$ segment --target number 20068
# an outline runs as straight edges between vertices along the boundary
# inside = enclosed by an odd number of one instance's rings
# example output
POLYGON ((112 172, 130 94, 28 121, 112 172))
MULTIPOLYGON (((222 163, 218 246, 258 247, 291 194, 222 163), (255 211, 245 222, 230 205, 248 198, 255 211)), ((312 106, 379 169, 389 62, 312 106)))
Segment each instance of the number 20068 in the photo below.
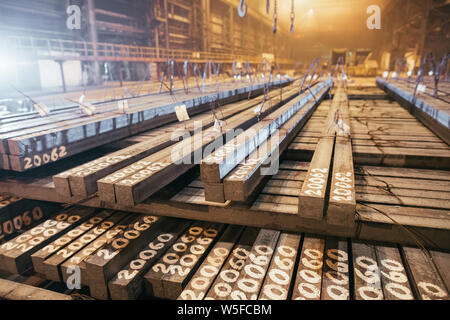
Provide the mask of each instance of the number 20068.
POLYGON ((54 162, 66 156, 67 154, 66 147, 64 146, 59 146, 61 147, 57 147, 53 148, 50 154, 45 153, 41 156, 39 155, 35 155, 31 157, 26 157, 24 158, 25 166, 24 164, 24 169, 29 169, 33 167, 38 167, 44 164, 46 164, 50 162, 54 162))

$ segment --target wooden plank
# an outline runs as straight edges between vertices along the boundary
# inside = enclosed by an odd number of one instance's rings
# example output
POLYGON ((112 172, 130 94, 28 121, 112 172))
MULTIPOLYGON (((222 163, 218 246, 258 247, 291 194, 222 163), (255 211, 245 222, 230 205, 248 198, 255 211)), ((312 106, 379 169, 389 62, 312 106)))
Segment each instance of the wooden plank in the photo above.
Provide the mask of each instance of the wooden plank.
POLYGON ((123 212, 116 212, 113 216, 109 218, 104 222, 112 226, 106 230, 101 226, 96 230, 99 235, 96 239, 81 250, 72 256, 60 266, 63 282, 67 283, 69 278, 76 268, 79 268, 81 275, 81 284, 85 286, 89 285, 88 277, 86 273, 86 260, 92 255, 96 253, 99 249, 108 244, 121 232, 127 228, 128 224, 133 222, 136 220, 136 216, 123 212))
POLYGON ((328 183, 328 178, 330 170, 332 153, 334 144, 334 138, 322 138, 317 145, 315 152, 305 179, 306 183, 304 183, 299 195, 298 208, 298 214, 303 217, 307 218, 318 219, 318 220, 322 219, 324 215, 325 195, 328 183))
POLYGON ((447 291, 449 291, 450 289, 450 253, 446 252, 438 251, 430 251, 433 261, 443 281, 446 286, 447 291))
POLYGON ((276 246, 280 233, 279 231, 261 229, 249 255, 247 262, 236 281, 228 298, 230 300, 256 300, 260 290, 276 246))
POLYGON ((441 191, 409 189, 399 188, 385 188, 366 186, 356 186, 356 194, 369 194, 384 195, 388 195, 396 197, 413 197, 433 199, 443 199, 450 200, 450 192, 441 191))
POLYGON ((426 169, 430 169, 437 168, 446 170, 450 169, 450 154, 448 150, 440 150, 421 148, 423 149, 416 148, 412 149, 406 148, 374 147, 370 147, 354 145, 353 147, 354 155, 354 160, 356 164, 365 165, 370 165, 400 167, 418 167, 426 169))
POLYGON ((342 225, 348 227, 353 227, 355 223, 356 200, 355 193, 355 180, 353 166, 352 148, 349 139, 346 138, 336 137, 333 165, 333 172, 330 190, 330 196, 326 215, 327 223, 334 225, 342 225))
POLYGON ((93 255, 86 260, 86 273, 88 278, 91 296, 97 299, 108 299, 109 295, 107 283, 120 269, 123 265, 138 253, 147 242, 155 237, 159 229, 159 225, 167 219, 148 215, 140 218, 117 235, 112 242, 104 246, 93 255))
POLYGON ((0 299, 5 300, 21 300, 19 301, 28 300, 72 300, 71 296, 43 289, 28 285, 6 280, 4 279, 0 279, 0 299))
POLYGON ((32 265, 31 255, 54 240, 56 238, 77 226, 92 215, 96 209, 88 208, 83 208, 72 208, 57 215, 53 218, 49 219, 28 231, 5 243, 0 248, 0 269, 13 273, 21 273, 27 269, 32 265))
POLYGON ((327 236, 325 244, 324 268, 323 270, 322 287, 321 300, 350 300, 349 277, 349 257, 347 241, 335 238, 328 238, 327 236))
POLYGON ((204 191, 205 201, 221 203, 225 203, 226 201, 224 189, 224 184, 222 183, 211 183, 205 182, 204 185, 204 191))
POLYGON ((320 236, 304 235, 300 258, 292 294, 292 300, 320 300, 321 296, 321 292, 323 263, 325 241, 323 237, 320 236))
POLYGON ((406 141, 385 139, 384 140, 374 139, 352 139, 352 144, 356 146, 379 147, 395 147, 399 148, 420 149, 448 150, 448 145, 442 142, 415 141, 411 141, 407 140, 406 141))
POLYGON ((258 300, 287 300, 291 283, 293 276, 296 260, 301 238, 301 235, 297 234, 281 232, 270 266, 267 271, 267 274, 258 297, 258 300))
POLYGON ((358 193, 356 199, 360 202, 387 203, 385 204, 401 205, 419 207, 427 208, 448 209, 448 200, 434 199, 425 198, 409 197, 394 195, 386 195, 370 194, 366 194, 358 193))
POLYGON ((206 295, 209 289, 231 252, 233 247, 245 228, 241 226, 229 225, 221 237, 210 252, 187 285, 178 298, 178 300, 202 300, 206 295))
POLYGON ((445 170, 440 170, 432 169, 434 170, 421 169, 399 168, 382 167, 370 166, 356 166, 355 170, 357 174, 363 174, 373 176, 379 176, 383 177, 387 176, 391 177, 412 178, 418 179, 441 180, 450 181, 450 172, 445 170))
POLYGON ((414 299, 405 269, 399 251, 397 247, 384 245, 382 246, 377 245, 375 249, 381 274, 381 279, 385 300, 414 300, 414 299))
POLYGON ((377 261, 375 247, 372 245, 360 242, 353 241, 352 244, 353 269, 354 289, 354 296, 356 300, 384 300, 384 296, 381 283, 381 277, 380 268, 377 261))
POLYGON ((224 225, 204 222, 194 222, 192 226, 181 237, 172 247, 149 271, 145 276, 146 294, 160 298, 176 299, 181 293, 195 272, 196 268, 201 264, 201 257, 212 246, 214 239, 215 241, 224 225))
POLYGON ((246 227, 239 240, 234 247, 232 252, 227 259, 219 274, 214 281, 209 290, 205 299, 206 300, 226 300, 231 294, 233 285, 235 284, 241 273, 247 261, 251 249, 259 233, 259 229, 256 228, 246 227))
POLYGON ((122 267, 122 269, 109 281, 108 286, 112 301, 113 300, 132 300, 137 299, 144 290, 144 282, 143 277, 146 272, 173 244, 183 231, 187 228, 190 223, 186 221, 175 219, 165 222, 162 226, 155 239, 150 242, 132 260, 122 267))
POLYGON ((417 179, 411 178, 402 178, 383 176, 376 176, 364 175, 356 174, 355 178, 356 180, 355 182, 356 186, 386 187, 390 185, 396 188, 412 189, 421 190, 433 190, 438 191, 447 190, 450 186, 450 181, 440 180, 417 179))
POLYGON ((52 280, 59 281, 59 277, 58 270, 56 270, 56 277, 49 274, 46 267, 44 265, 44 261, 50 258, 52 255, 57 254, 65 255, 67 253, 67 249, 65 247, 79 237, 84 233, 90 230, 105 219, 109 217, 113 213, 110 211, 103 211, 96 214, 88 220, 82 223, 65 234, 34 253, 31 256, 33 267, 36 272, 47 276, 47 279, 52 280), (65 251, 61 251, 62 248, 65 248, 65 251))
POLYGON ((409 247, 402 247, 407 265, 407 268, 411 277, 412 284, 419 299, 424 300, 449 300, 450 298, 449 294, 444 283, 436 269, 436 267, 427 252, 427 256, 421 249, 409 247))

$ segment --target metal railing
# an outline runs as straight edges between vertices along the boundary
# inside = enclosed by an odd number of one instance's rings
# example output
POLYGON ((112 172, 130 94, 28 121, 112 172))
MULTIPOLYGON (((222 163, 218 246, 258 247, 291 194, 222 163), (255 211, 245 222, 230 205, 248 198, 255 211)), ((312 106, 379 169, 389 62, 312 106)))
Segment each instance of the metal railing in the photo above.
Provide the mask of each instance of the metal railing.
MULTIPOLYGON (((49 58, 57 60, 89 60, 112 61, 163 61, 170 59, 177 61, 182 61, 189 59, 194 62, 218 61, 226 63, 236 61, 244 61, 252 63, 259 63, 263 55, 255 53, 247 54, 205 52, 189 50, 170 49, 107 43, 96 43, 72 40, 12 36, 7 39, 8 47, 16 49, 36 56, 39 58, 49 58)), ((295 61, 288 59, 277 59, 278 64, 293 64, 295 61)))

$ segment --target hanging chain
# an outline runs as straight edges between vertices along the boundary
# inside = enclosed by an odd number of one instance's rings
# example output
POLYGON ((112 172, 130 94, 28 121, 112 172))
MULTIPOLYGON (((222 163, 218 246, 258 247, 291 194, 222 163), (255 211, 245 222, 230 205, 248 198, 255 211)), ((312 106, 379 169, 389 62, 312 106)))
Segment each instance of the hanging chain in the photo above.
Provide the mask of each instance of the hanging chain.
POLYGON ((266 11, 268 15, 270 11, 270 0, 266 0, 266 11))
POLYGON ((295 14, 294 1, 296 0, 292 0, 291 11, 290 17, 291 23, 290 32, 293 33, 294 33, 294 24, 295 14))
POLYGON ((275 0, 274 3, 274 14, 273 19, 274 17, 273 33, 275 34, 277 31, 277 0, 275 0))

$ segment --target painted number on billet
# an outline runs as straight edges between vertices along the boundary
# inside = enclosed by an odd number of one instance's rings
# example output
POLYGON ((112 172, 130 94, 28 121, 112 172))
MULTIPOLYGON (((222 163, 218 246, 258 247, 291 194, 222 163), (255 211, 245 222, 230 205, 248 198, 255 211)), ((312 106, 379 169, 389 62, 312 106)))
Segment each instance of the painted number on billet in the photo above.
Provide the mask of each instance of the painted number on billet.
POLYGON ((192 267, 197 263, 199 256, 203 254, 208 246, 218 234, 218 230, 211 228, 205 230, 199 226, 195 226, 190 228, 187 235, 186 234, 181 237, 181 241, 177 242, 172 246, 173 252, 166 253, 162 259, 162 263, 158 263, 152 267, 152 271, 159 273, 166 274, 170 273, 172 275, 178 274, 181 277, 186 277, 190 272, 192 267))
POLYGON ((327 293, 330 299, 337 300, 347 300, 349 295, 348 289, 347 287, 349 283, 348 270, 348 255, 345 251, 337 249, 328 249, 326 259, 325 261, 330 270, 325 273, 325 277, 331 281, 331 284, 322 289, 327 291, 327 293))
MULTIPOLYGON (((224 299, 229 297, 231 293, 233 285, 239 277, 241 271, 244 267, 247 258, 250 253, 246 248, 238 246, 234 249, 226 267, 220 273, 218 277, 218 283, 215 284, 212 290, 218 297, 224 299)), ((205 299, 211 299, 211 297, 206 297, 205 299)))
POLYGON ((53 236, 62 230, 66 229, 71 223, 75 223, 81 219, 81 217, 77 215, 69 216, 66 214, 60 214, 54 219, 48 220, 41 225, 35 227, 28 232, 21 235, 14 239, 14 241, 7 242, 2 245, 1 248, 8 251, 11 250, 16 249, 24 253, 28 251, 34 247, 38 245, 47 239, 53 236))
POLYGON ((301 279, 297 286, 294 290, 298 290, 299 296, 295 299, 298 300, 319 299, 321 295, 320 288, 320 284, 318 290, 317 285, 321 283, 322 279, 321 272, 318 271, 322 269, 323 263, 323 253, 316 249, 310 248, 306 248, 303 253, 303 258, 299 261, 301 269, 298 274, 301 279))
POLYGON ((268 276, 273 282, 263 287, 263 292, 268 299, 275 300, 281 300, 286 299, 288 295, 288 291, 285 287, 290 284, 291 276, 290 270, 294 269, 295 263, 295 259, 297 255, 297 250, 290 246, 282 245, 277 248, 276 253, 274 257, 274 267, 268 272, 268 276))
POLYGON ((118 274, 118 279, 122 279, 129 280, 133 279, 145 265, 147 261, 155 257, 161 249, 162 250, 166 245, 166 243, 170 241, 175 235, 168 233, 166 234, 162 234, 157 237, 157 239, 149 243, 147 248, 139 252, 139 257, 131 261, 128 266, 128 269, 121 270, 118 274))
POLYGON ((43 217, 43 213, 41 207, 35 207, 30 211, 26 211, 22 214, 16 216, 11 219, 4 221, 0 226, 0 240, 7 236, 8 236, 19 230, 32 224, 33 222, 41 220, 43 217))
POLYGON ((380 269, 376 261, 370 257, 364 256, 360 256, 355 259, 354 271, 357 277, 360 278, 365 285, 362 286, 356 289, 363 300, 383 300, 383 293, 380 287, 381 280, 380 277, 380 269))
POLYGON ((24 160, 25 164, 24 169, 29 169, 34 167, 38 167, 44 164, 46 164, 50 162, 55 162, 64 157, 67 155, 66 147, 65 146, 61 146, 59 147, 53 148, 50 154, 46 153, 42 154, 42 156, 38 155, 35 155, 31 157, 25 157, 24 160))
POLYGON ((215 278, 219 272, 225 260, 228 256, 230 252, 227 248, 219 247, 213 249, 212 254, 207 257, 208 264, 202 266, 198 273, 190 282, 191 286, 193 290, 189 289, 184 290, 179 297, 184 300, 199 300, 203 299, 210 285, 215 278), (198 294, 195 292, 198 291, 198 294))
POLYGON ((389 259, 382 259, 381 262, 381 274, 383 278, 384 289, 397 298, 401 300, 414 300, 411 290, 407 287, 408 279, 403 266, 401 262, 395 260, 389 259))
POLYGON ((158 218, 153 216, 147 216, 142 219, 143 223, 141 223, 138 220, 133 226, 133 227, 123 232, 122 236, 115 238, 111 243, 112 248, 102 249, 97 252, 97 256, 102 257, 107 261, 113 259, 123 248, 127 247, 131 239, 131 241, 140 237, 144 231, 150 228, 152 224, 159 220, 158 218))
POLYGON ((352 201, 353 199, 353 180, 351 179, 353 175, 352 172, 346 172, 345 174, 343 173, 336 173, 335 176, 335 182, 333 186, 332 195, 332 200, 341 202, 344 201, 352 201))
MULTIPOLYGON (((250 262, 243 267, 244 277, 237 281, 237 288, 231 292, 230 297, 234 300, 256 300, 260 286, 260 282, 264 279, 266 271, 266 267, 269 263, 274 250, 270 247, 265 245, 257 245, 254 249, 254 254, 252 251, 249 255, 250 262)), ((280 284, 287 278, 282 278, 284 279, 277 282, 280 284)))
POLYGON ((308 175, 308 179, 305 181, 307 188, 304 193, 307 195, 312 196, 321 196, 323 195, 323 191, 325 184, 328 171, 327 167, 322 169, 314 168, 316 169, 312 169, 310 174, 308 175))

